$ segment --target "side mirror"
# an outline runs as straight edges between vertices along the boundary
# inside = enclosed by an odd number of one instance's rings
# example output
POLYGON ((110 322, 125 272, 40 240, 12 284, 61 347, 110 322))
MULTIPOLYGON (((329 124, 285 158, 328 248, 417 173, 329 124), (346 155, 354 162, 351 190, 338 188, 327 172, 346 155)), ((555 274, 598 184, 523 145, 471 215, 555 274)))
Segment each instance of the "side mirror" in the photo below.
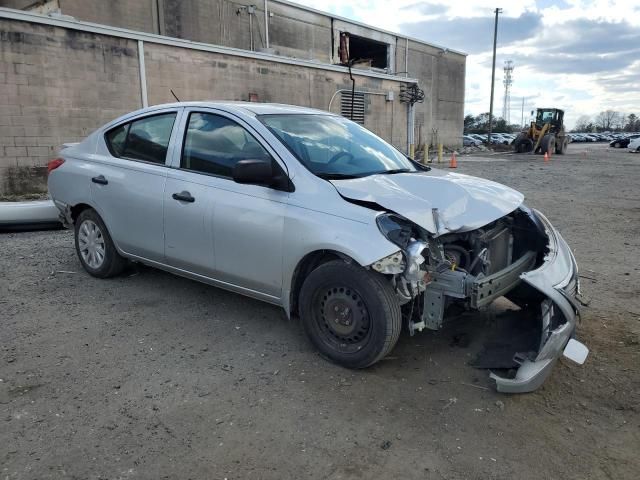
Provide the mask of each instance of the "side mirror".
POLYGON ((270 185, 273 181, 273 169, 271 161, 259 160, 239 160, 233 169, 233 180, 238 183, 245 184, 253 184, 270 185))
POLYGON ((236 183, 261 185, 271 187, 278 190, 289 191, 293 191, 293 186, 288 177, 281 172, 280 169, 274 169, 272 160, 250 159, 238 161, 233 169, 233 179, 236 183))

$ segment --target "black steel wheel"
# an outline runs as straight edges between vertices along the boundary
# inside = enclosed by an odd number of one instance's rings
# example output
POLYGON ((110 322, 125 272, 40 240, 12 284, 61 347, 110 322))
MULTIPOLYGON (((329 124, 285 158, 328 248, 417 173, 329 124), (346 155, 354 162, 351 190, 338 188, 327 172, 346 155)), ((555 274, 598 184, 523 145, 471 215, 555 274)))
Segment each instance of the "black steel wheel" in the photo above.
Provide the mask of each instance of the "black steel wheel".
POLYGON ((320 266, 310 273, 303 284, 300 294, 300 305, 301 321, 310 340, 323 356, 343 366, 350 368, 362 368, 372 365, 389 353, 393 348, 398 339, 401 327, 401 312, 394 292, 388 280, 383 276, 366 270, 359 266, 341 261, 331 261, 320 266))
POLYGON ((358 292, 345 285, 338 285, 333 287, 326 287, 316 292, 313 298, 313 308, 319 312, 313 318, 318 324, 318 328, 321 333, 321 339, 332 347, 346 353, 354 353, 365 347, 370 337, 371 329, 371 324, 368 311, 358 292))

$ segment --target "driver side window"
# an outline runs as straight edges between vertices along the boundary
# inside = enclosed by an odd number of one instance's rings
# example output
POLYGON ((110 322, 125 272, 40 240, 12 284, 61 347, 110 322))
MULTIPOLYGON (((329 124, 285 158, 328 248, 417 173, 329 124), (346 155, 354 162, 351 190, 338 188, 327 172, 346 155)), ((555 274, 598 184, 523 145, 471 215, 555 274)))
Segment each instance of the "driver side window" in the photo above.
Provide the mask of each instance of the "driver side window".
POLYGON ((241 160, 260 160, 271 161, 271 156, 262 146, 244 127, 225 117, 218 115, 206 113, 195 112, 190 114, 186 129, 180 167, 184 169, 219 176, 231 178, 234 166, 241 160))

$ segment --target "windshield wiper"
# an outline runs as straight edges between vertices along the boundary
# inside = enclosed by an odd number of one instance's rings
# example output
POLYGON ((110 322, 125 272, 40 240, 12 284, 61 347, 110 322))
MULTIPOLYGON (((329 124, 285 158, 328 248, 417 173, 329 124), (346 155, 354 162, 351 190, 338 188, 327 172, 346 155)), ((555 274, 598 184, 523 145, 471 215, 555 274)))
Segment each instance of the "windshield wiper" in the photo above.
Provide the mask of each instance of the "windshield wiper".
POLYGON ((390 174, 407 173, 416 172, 416 170, 413 170, 405 168, 400 168, 402 169, 394 169, 377 172, 374 173, 377 174, 390 174))
POLYGON ((352 174, 336 173, 316 173, 316 177, 317 176, 323 179, 329 180, 333 180, 350 179, 359 178, 359 176, 357 175, 352 174))

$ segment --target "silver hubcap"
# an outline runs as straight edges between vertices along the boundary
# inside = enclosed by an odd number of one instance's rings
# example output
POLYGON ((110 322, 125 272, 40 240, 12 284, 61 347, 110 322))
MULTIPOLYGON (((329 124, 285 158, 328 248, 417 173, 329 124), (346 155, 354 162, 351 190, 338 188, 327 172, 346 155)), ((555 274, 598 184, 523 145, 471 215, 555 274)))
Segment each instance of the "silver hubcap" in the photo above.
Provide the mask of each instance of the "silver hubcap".
POLYGON ((98 269, 103 264, 105 256, 105 241, 99 226, 91 220, 84 220, 80 227, 78 234, 78 243, 81 257, 88 266, 94 269, 98 269))

